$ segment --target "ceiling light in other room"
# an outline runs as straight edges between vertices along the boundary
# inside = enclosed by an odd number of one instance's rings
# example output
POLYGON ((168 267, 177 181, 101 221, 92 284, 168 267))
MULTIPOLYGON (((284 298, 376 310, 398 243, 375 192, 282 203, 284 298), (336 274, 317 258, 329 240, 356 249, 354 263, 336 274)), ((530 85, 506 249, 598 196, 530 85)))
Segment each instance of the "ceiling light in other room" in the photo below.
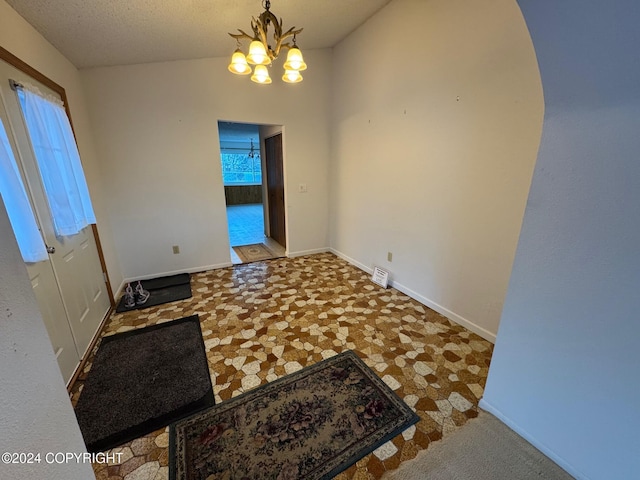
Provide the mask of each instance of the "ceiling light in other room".
POLYGON ((289 51, 284 66, 285 72, 282 78, 286 83, 297 83, 303 80, 300 72, 307 68, 300 50, 296 44, 296 37, 303 29, 297 29, 293 27, 284 32, 282 28, 282 20, 277 18, 270 10, 270 0, 263 0, 262 4, 265 11, 256 18, 252 16, 251 27, 254 35, 248 34, 238 28, 239 34, 228 34, 237 40, 238 48, 234 53, 228 68, 232 73, 243 75, 251 73, 251 68, 249 64, 256 66, 251 78, 255 83, 267 84, 272 83, 265 65, 270 65, 278 56, 284 47, 289 51), (245 56, 240 48, 240 40, 250 40, 249 53, 245 56), (270 26, 274 31, 271 37, 275 43, 273 47, 268 42, 270 26), (293 44, 286 42, 292 36, 293 44))
POLYGON ((258 151, 257 153, 254 147, 253 140, 251 137, 250 142, 250 150, 247 156, 249 157, 247 158, 260 158, 259 153, 258 151))

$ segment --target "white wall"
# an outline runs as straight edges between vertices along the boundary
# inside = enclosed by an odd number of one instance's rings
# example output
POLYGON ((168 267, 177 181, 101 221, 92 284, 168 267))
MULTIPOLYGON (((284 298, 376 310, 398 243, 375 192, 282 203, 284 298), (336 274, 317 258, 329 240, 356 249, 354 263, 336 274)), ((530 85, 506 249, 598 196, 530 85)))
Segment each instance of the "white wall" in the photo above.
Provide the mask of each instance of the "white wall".
POLYGON ((640 357, 638 353, 640 297, 640 168, 640 62, 636 46, 640 44, 640 7, 635 0, 616 0, 604 3, 569 0, 562 2, 520 1, 538 57, 545 95, 545 114, 543 135, 505 305, 482 406, 492 411, 578 478, 597 480, 640 478, 640 357))
POLYGON ((82 72, 106 191, 110 193, 107 206, 113 227, 115 243, 126 278, 135 278, 177 271, 191 271, 230 264, 230 257, 220 159, 218 120, 246 123, 283 125, 286 129, 286 174, 287 184, 288 252, 293 253, 328 247, 327 167, 329 155, 329 131, 328 124, 331 54, 329 50, 304 52, 309 68, 302 84, 285 85, 277 75, 280 63, 274 67, 274 82, 268 86, 254 84, 248 77, 234 76, 227 71, 228 58, 217 58, 92 69, 82 72), (297 193, 297 183, 308 183, 309 193, 302 195, 297 193), (173 256, 171 246, 180 245, 181 253, 173 256))
POLYGON ((73 120, 74 129, 97 219, 100 237, 111 282, 114 289, 122 282, 122 274, 112 239, 111 230, 104 197, 108 192, 102 189, 101 172, 95 153, 91 127, 89 120, 83 91, 78 70, 4 1, 0 0, 0 45, 13 54, 63 87, 66 91, 73 120))
POLYGON ((0 477, 14 480, 29 480, 37 478, 46 478, 52 480, 84 480, 95 478, 90 463, 47 464, 46 457, 47 452, 87 452, 43 322, 3 203, 0 197, 0 313, 0 453, 25 452, 40 453, 41 463, 0 465, 0 477))
POLYGON ((366 269, 376 264, 390 270, 395 286, 490 340, 495 338, 540 137, 543 108, 542 91, 532 44, 517 4, 512 0, 482 0, 471 2, 460 0, 394 0, 334 49, 331 203, 331 244, 335 251, 366 269), (387 251, 393 252, 393 262, 387 263, 387 251))

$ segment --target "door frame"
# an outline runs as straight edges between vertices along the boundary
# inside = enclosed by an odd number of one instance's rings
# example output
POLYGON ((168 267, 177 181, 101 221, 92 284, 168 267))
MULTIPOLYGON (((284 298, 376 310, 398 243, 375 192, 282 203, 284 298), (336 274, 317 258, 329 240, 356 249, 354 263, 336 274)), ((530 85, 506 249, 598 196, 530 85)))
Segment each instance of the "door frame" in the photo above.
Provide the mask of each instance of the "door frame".
MULTIPOLYGON (((75 137, 75 131, 73 126, 73 122, 65 89, 61 86, 7 50, 0 46, 0 59, 5 61, 12 66, 46 86, 60 95, 75 137)), ((95 240, 101 267, 107 288, 107 292, 110 302, 112 308, 115 307, 115 301, 101 243, 97 226, 96 224, 91 224, 91 226, 95 240)))
MULTIPOLYGON (((267 223, 269 230, 269 236, 287 250, 289 244, 287 232, 286 192, 286 185, 284 169, 284 143, 282 130, 265 136, 263 140, 264 144, 264 164, 267 178, 265 183, 267 202, 266 209, 269 213, 267 223), (271 230, 272 226, 272 208, 269 190, 271 180, 269 177, 270 165, 277 165, 281 178, 277 179, 282 181, 282 200, 281 211, 278 212, 282 218, 281 233, 284 238, 280 239, 275 238, 271 230), (279 138, 279 156, 272 158, 269 153, 270 149, 267 148, 267 141, 279 138)), ((279 236, 280 232, 276 232, 279 236)))
POLYGON ((284 189, 284 224, 286 245, 282 245, 285 249, 285 255, 288 255, 290 242, 289 229, 288 201, 287 172, 285 138, 285 126, 282 124, 260 124, 260 144, 261 152, 265 152, 262 156, 262 169, 264 177, 263 186, 264 209, 265 227, 265 235, 271 238, 270 226, 267 175, 268 175, 266 161, 267 156, 266 151, 265 140, 276 135, 281 135, 282 143, 282 165, 284 189))

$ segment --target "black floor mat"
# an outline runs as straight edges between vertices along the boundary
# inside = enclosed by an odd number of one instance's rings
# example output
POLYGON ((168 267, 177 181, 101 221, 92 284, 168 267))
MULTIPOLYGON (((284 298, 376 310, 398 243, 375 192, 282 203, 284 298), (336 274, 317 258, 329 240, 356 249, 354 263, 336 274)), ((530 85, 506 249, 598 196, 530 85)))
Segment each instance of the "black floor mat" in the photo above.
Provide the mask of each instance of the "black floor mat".
MULTIPOLYGON (((183 300, 192 297, 190 281, 190 276, 188 273, 180 274, 141 281, 142 287, 150 292, 150 296, 146 303, 129 308, 125 307, 124 302, 124 295, 120 300, 116 309, 117 314, 127 311, 146 308, 174 301, 183 300)), ((134 289, 137 282, 132 282, 132 286, 134 289)))
POLYGON ((173 286, 181 285, 190 283, 190 275, 187 273, 173 275, 155 278, 141 281, 143 288, 147 290, 152 290, 165 288, 173 286))
POLYGON ((151 432, 214 404, 214 396, 198 316, 193 316, 105 337, 102 340, 84 384, 75 411, 87 448, 91 452, 104 451, 151 432))

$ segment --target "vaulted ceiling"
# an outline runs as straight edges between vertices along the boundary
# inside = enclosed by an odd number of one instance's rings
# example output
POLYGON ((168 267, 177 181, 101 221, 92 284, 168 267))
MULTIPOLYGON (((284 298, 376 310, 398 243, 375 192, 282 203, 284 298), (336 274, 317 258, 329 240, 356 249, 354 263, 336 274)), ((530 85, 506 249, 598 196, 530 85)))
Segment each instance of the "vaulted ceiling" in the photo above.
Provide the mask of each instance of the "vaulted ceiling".
MULTIPOLYGON (((227 33, 237 33, 237 29, 250 30, 251 16, 257 17, 263 10, 262 2, 258 0, 72 0, 61 1, 40 0, 6 0, 10 5, 78 68, 131 64, 186 59, 226 56, 232 54, 236 43, 227 33)), ((332 47, 359 26, 391 0, 272 0, 271 11, 282 20, 284 29, 291 27, 304 28, 297 41, 302 50, 332 47)))

